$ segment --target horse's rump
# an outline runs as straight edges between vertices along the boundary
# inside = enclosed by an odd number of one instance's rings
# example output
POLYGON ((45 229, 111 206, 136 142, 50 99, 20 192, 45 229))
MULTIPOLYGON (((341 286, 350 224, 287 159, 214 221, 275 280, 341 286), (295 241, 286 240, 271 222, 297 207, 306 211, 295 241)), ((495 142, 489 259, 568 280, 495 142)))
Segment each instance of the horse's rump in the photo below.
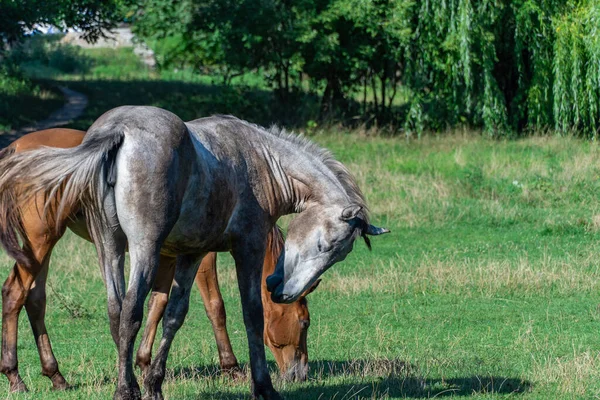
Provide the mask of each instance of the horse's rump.
MULTIPOLYGON (((85 212, 96 219, 101 215, 99 203, 104 196, 116 156, 116 152, 123 139, 123 131, 104 132, 84 142, 79 146, 65 149, 59 148, 43 147, 19 153, 14 150, 3 150, 0 159, 0 220, 0 240, 10 256, 27 265, 30 261, 19 245, 18 236, 26 241, 20 214, 20 204, 26 204, 36 196, 45 195, 44 218, 53 218, 57 221, 61 220, 64 211, 73 209, 80 202, 86 205, 85 212), (45 215, 51 209, 53 215, 45 215)), ((57 231, 62 228, 61 224, 56 224, 57 231)))

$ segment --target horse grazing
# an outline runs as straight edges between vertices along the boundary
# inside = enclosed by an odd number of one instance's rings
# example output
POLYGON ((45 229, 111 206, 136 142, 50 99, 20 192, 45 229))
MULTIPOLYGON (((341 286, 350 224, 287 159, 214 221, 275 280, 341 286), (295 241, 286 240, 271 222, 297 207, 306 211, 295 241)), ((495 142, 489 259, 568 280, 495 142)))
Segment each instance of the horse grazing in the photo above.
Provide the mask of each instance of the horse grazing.
MULTIPOLYGON (((44 220, 40 213, 44 206, 44 197, 40 194, 26 204, 17 205, 20 211, 19 220, 11 223, 0 215, 0 240, 9 253, 18 260, 3 287, 2 354, 1 370, 9 379, 11 391, 25 391, 26 387, 18 372, 17 347, 17 323, 21 308, 25 305, 38 348, 43 374, 51 379, 55 389, 64 389, 69 386, 60 371, 50 343, 44 320, 46 303, 45 286, 52 249, 64 233, 67 226, 84 239, 90 240, 85 221, 77 212, 78 207, 72 207, 72 214, 65 213, 59 218, 51 211, 44 220), (19 247, 15 229, 21 230, 24 246, 19 247)), ((274 355, 282 376, 292 380, 305 380, 308 366, 307 333, 310 318, 305 297, 290 305, 273 303, 267 294, 264 279, 274 271, 276 261, 283 246, 283 236, 276 227, 268 236, 263 267, 263 305, 265 312, 265 341, 274 355)), ((215 335, 222 372, 239 374, 239 366, 231 345, 226 326, 226 314, 218 283, 216 271, 216 253, 210 253, 202 260, 195 279, 215 335)), ((152 346, 158 324, 166 306, 174 269, 168 265, 162 265, 159 274, 164 275, 163 279, 157 279, 153 288, 145 332, 136 357, 136 363, 144 372, 150 364, 152 346)), ((72 148, 82 143, 85 132, 76 130, 59 128, 30 133, 18 139, 0 153, 0 157, 45 146, 64 148, 72 148)), ((14 207, 15 203, 5 202, 0 207, 14 207)))
POLYGON ((190 294, 199 261, 210 251, 230 251, 234 257, 250 353, 253 396, 268 399, 281 398, 273 387, 267 368, 263 342, 264 323, 261 296, 261 267, 266 250, 265 238, 281 215, 299 213, 290 224, 287 239, 273 274, 266 279, 272 299, 277 302, 291 303, 301 297, 326 270, 349 254, 356 237, 381 234, 388 231, 370 225, 364 197, 347 169, 326 152, 306 140, 279 130, 266 130, 233 117, 214 116, 185 123, 172 113, 153 107, 126 106, 110 110, 93 123, 80 146, 69 149, 44 148, 12 155, 0 162, 0 195, 15 185, 19 187, 18 198, 27 199, 42 191, 48 198, 46 208, 57 206, 58 216, 74 204, 80 204, 84 210, 106 279, 111 331, 118 344, 119 373, 115 399, 138 399, 142 395, 133 371, 133 346, 142 321, 144 301, 158 272, 160 259, 168 258, 177 263, 170 296, 163 319, 163 333, 157 353, 143 380, 146 398, 162 399, 162 388, 170 346, 188 311, 190 294), (131 266, 129 284, 126 294, 123 273, 124 253, 128 244, 131 266), (57 193, 61 194, 59 202, 54 200, 57 193))

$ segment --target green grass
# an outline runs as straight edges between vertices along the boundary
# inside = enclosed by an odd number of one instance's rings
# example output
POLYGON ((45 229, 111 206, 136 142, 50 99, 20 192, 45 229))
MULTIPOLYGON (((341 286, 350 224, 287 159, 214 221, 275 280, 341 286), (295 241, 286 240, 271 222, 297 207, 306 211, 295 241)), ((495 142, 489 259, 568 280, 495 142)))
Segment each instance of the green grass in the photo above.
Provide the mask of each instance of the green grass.
MULTIPOLYGON (((332 150, 356 175, 371 207, 374 223, 393 229, 390 235, 374 238, 372 254, 359 242, 347 260, 328 271, 318 289, 308 297, 312 320, 309 332, 310 380, 303 384, 275 383, 287 399, 426 398, 453 396, 466 399, 586 399, 600 396, 600 272, 599 255, 600 208, 597 201, 600 170, 600 149, 596 144, 568 138, 533 137, 517 141, 492 141, 462 131, 412 142, 343 131, 314 134, 313 139, 332 150)), ((51 392, 49 380, 40 376, 37 355, 26 318, 21 318, 19 355, 22 374, 32 392, 10 398, 109 399, 114 389, 116 353, 109 333, 104 292, 93 247, 70 234, 57 246, 50 273, 48 326, 62 371, 77 388, 64 394, 51 392)), ((189 315, 172 348, 164 394, 171 399, 220 398, 247 398, 249 391, 248 382, 234 382, 218 376, 216 346, 197 291, 193 291, 189 315)), ((219 270, 234 351, 244 364, 249 360, 232 262, 228 255, 220 256, 219 270)), ((9 260, 3 254, 0 260, 7 275, 9 260)))
MULTIPOLYGON (((123 104, 148 104, 166 108, 188 120, 214 113, 229 113, 266 125, 275 122, 298 127, 337 155, 355 174, 370 203, 374 223, 391 228, 393 233, 373 240, 372 254, 359 242, 347 260, 325 273, 323 282, 309 298, 312 321, 309 332, 310 380, 302 385, 276 382, 276 386, 288 399, 423 398, 454 396, 467 399, 586 399, 600 396, 600 266, 599 262, 600 208, 596 195, 600 190, 600 150, 596 143, 557 137, 533 137, 516 141, 490 141, 470 132, 453 132, 412 141, 331 127, 322 133, 313 121, 318 100, 310 98, 288 114, 255 74, 242 78, 229 88, 210 78, 185 71, 153 72, 142 66, 129 49, 82 51, 82 71, 67 74, 47 63, 25 62, 22 68, 45 85, 65 84, 90 96, 87 112, 72 126, 86 129, 104 111, 123 104)), ((61 369, 75 389, 65 393, 52 393, 48 379, 41 377, 38 357, 26 318, 21 318, 19 352, 21 373, 32 392, 9 398, 110 399, 116 383, 116 352, 109 333, 104 290, 93 247, 69 233, 55 250, 49 281, 48 326, 61 369)), ((212 333, 198 293, 194 291, 189 315, 172 348, 165 387, 166 398, 248 398, 249 382, 233 382, 217 374, 218 359, 212 333)), ((228 313, 229 330, 235 352, 244 364, 249 360, 232 262, 228 254, 220 257, 220 279, 228 313)), ((2 252, 0 262, 6 276, 11 262, 2 252)), ((267 352, 274 375, 273 357, 267 352)))

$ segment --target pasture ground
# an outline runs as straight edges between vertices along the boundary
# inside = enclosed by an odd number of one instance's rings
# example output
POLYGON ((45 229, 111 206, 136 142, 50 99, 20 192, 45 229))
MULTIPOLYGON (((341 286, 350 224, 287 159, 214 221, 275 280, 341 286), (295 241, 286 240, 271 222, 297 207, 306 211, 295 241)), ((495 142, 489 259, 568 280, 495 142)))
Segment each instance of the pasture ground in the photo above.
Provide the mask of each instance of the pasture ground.
MULTIPOLYGON (((143 69, 125 49, 116 53, 102 50, 73 54, 87 68, 85 73, 64 73, 33 60, 22 67, 44 87, 58 83, 87 94, 91 103, 85 115, 72 126, 84 129, 105 110, 124 104, 150 104, 170 109, 186 120, 216 112, 231 113, 262 124, 275 115, 287 125, 295 125, 336 154, 357 177, 372 209, 373 223, 391 228, 393 233, 373 240, 372 254, 359 242, 347 260, 328 271, 318 289, 308 297, 313 321, 309 333, 310 371, 307 384, 275 383, 287 399, 428 398, 453 396, 466 399, 584 399, 600 397, 600 202, 600 149, 596 143, 561 137, 534 137, 512 141, 490 141, 475 133, 457 131, 410 141, 342 129, 319 129, 311 119, 315 109, 308 96, 296 115, 274 113, 274 97, 250 76, 241 84, 226 89, 207 79, 173 71, 157 74, 143 69)), ((20 318, 20 370, 31 392, 5 396, 12 399, 110 399, 116 383, 116 353, 107 325, 106 300, 93 246, 68 233, 56 248, 49 276, 47 323, 61 369, 75 389, 61 393, 52 392, 50 382, 41 375, 35 346, 25 315, 20 318)), ((164 392, 169 399, 221 399, 248 398, 249 384, 218 376, 216 345, 197 290, 193 292, 189 317, 174 342, 164 392)), ((220 256, 219 275, 229 317, 229 332, 239 360, 248 363, 247 347, 232 262, 228 255, 220 256)), ((6 124, 14 127, 33 118, 33 107, 15 107, 6 124)), ((0 268, 4 277, 13 263, 0 252, 0 268)), ((8 383, 0 378, 0 393, 7 393, 8 383)), ((274 377, 276 365, 267 351, 274 377)))
MULTIPOLYGON (((491 141, 469 133, 460 132, 408 142, 397 138, 372 137, 356 132, 317 133, 313 139, 327 147, 355 173, 372 207, 373 222, 391 228, 393 233, 373 240, 374 250, 370 254, 363 243, 356 243, 353 254, 326 273, 320 287, 308 298, 313 321, 309 332, 310 380, 303 384, 275 383, 287 399, 424 398, 451 396, 468 399, 552 399, 593 398, 600 394, 600 285, 599 250, 600 208, 596 197, 600 189, 600 149, 597 144, 568 138, 533 137, 517 141, 491 141)), ((40 375, 39 362, 26 317, 21 317, 20 368, 31 393, 9 398, 103 399, 111 397, 116 379, 116 352, 108 331, 104 291, 93 247, 70 233, 56 248, 49 279, 48 325, 62 370, 76 389, 63 393, 51 392, 49 381, 40 375)), ((198 291, 193 291, 190 313, 174 344, 169 362, 164 394, 170 399, 223 399, 248 397, 248 382, 234 382, 217 374, 217 354, 208 320, 204 313, 198 291)), ((246 364, 248 356, 232 262, 228 255, 220 256, 219 273, 229 318, 229 330, 237 357, 246 364)), ((4 276, 8 273, 10 260, 3 254, 0 259, 4 276)), ((4 394, 9 386, 2 380, 4 394)))

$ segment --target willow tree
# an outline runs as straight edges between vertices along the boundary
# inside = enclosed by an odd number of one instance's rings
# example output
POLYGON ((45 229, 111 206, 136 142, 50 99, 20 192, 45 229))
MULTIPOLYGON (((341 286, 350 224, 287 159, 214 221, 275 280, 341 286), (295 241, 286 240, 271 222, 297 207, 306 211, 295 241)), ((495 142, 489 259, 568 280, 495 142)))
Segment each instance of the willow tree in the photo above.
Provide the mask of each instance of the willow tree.
POLYGON ((575 6, 568 12, 555 19, 554 25, 556 34, 553 65, 554 71, 554 80, 553 93, 554 97, 553 108, 556 129, 561 132, 572 131, 579 131, 592 136, 596 136, 598 132, 600 115, 599 111, 600 95, 600 4, 596 1, 586 1, 575 6))
POLYGON ((481 126, 489 133, 496 136, 531 130, 555 128, 561 131, 571 130, 589 134, 596 132, 598 115, 599 51, 598 41, 599 5, 598 0, 580 1, 536 0, 451 0, 433 1, 425 0, 415 12, 413 29, 414 35, 407 49, 412 89, 414 94, 406 124, 409 128, 426 126, 437 129, 462 123, 481 126))

